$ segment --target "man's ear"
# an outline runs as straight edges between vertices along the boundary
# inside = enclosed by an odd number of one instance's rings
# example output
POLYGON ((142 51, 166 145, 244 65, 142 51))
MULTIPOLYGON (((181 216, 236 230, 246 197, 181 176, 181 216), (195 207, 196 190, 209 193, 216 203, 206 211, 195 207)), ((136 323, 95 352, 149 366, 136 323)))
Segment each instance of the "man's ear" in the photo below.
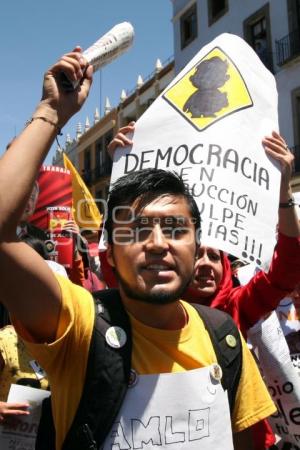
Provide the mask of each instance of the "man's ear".
POLYGON ((108 244, 106 254, 107 261, 111 267, 115 267, 115 265, 114 261, 112 245, 110 244, 108 244))

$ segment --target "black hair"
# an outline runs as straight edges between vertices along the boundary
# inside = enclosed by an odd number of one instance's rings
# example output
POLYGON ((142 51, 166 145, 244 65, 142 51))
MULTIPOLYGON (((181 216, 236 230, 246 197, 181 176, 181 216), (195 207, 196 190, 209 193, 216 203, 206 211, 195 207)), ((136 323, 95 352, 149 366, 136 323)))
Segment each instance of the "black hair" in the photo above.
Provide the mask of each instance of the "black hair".
POLYGON ((48 251, 44 241, 33 236, 28 234, 26 234, 21 237, 21 240, 27 244, 37 252, 42 258, 47 260, 49 257, 48 251))
POLYGON ((187 186, 179 176, 172 172, 159 169, 147 169, 133 172, 121 177, 113 184, 109 194, 107 208, 107 215, 105 225, 105 230, 107 234, 108 243, 112 244, 112 240, 113 218, 117 207, 124 206, 131 206, 137 199, 137 209, 144 207, 158 197, 162 195, 171 195, 184 197, 189 208, 193 221, 195 229, 197 243, 199 243, 201 230, 201 221, 199 209, 193 197, 190 193, 187 186))

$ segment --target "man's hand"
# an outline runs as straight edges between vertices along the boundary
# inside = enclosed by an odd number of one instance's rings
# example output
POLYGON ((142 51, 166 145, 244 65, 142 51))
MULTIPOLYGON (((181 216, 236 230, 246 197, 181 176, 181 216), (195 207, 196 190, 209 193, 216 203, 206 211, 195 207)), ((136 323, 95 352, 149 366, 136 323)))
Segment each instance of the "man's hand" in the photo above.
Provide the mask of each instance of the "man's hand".
MULTIPOLYGON (((266 137, 262 140, 266 153, 273 158, 280 162, 281 170, 280 203, 288 203, 292 196, 291 180, 292 174, 294 157, 283 138, 277 133, 274 130, 271 137, 266 137)), ((293 206, 284 208, 279 206, 279 213, 278 230, 283 234, 290 237, 300 237, 300 228, 297 214, 295 208, 293 206)))
POLYGON ((273 158, 280 162, 281 170, 281 178, 280 201, 285 203, 291 197, 292 193, 290 183, 292 174, 294 157, 287 145, 284 139, 277 133, 273 130, 272 136, 266 137, 262 141, 264 145, 266 153, 273 158))
POLYGON ((71 234, 78 235, 80 234, 80 230, 77 224, 74 220, 69 220, 65 222, 62 228, 62 231, 65 231, 71 234))
POLYGON ((14 416, 21 416, 28 415, 31 413, 28 411, 29 405, 28 403, 14 403, 0 402, 0 423, 4 423, 9 422, 17 417, 14 416))
POLYGON ((61 129, 65 124, 81 107, 85 101, 88 95, 92 81, 92 74, 93 70, 92 66, 87 66, 87 62, 82 56, 80 47, 76 47, 73 51, 62 56, 60 60, 49 69, 45 74, 44 79, 42 100, 38 106, 34 116, 44 116, 56 123, 61 129), (62 87, 61 76, 62 72, 67 76, 70 81, 75 81, 82 80, 79 86, 73 91, 66 92, 62 87))
POLYGON ((134 143, 133 142, 127 135, 129 133, 133 133, 134 131, 135 121, 131 121, 127 126, 121 127, 116 135, 113 139, 109 144, 107 148, 107 150, 112 160, 114 156, 114 153, 117 147, 125 147, 130 146, 134 143))

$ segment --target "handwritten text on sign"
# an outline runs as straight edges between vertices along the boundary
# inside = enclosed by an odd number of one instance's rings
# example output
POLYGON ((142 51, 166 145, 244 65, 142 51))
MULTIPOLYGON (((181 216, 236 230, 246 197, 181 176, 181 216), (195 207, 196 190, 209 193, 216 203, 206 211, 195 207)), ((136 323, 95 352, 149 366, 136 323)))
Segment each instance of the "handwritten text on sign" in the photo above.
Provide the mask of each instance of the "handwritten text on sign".
POLYGON ((273 75, 266 69, 252 49, 241 39, 233 35, 224 34, 202 49, 139 119, 136 124, 132 149, 122 149, 116 153, 112 175, 112 182, 124 174, 153 167, 173 171, 182 177, 197 201, 203 220, 202 244, 218 248, 260 265, 270 254, 274 245, 275 230, 278 218, 278 203, 280 180, 280 171, 266 155, 261 142, 263 137, 278 129, 277 110, 277 93, 273 75))

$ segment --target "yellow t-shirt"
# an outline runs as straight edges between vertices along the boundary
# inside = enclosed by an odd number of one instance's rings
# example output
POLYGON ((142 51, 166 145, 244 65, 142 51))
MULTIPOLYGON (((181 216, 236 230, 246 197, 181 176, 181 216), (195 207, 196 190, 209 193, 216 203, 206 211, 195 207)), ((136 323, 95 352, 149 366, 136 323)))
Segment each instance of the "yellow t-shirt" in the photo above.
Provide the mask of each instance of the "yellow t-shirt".
MULTIPOLYGON (((81 396, 84 380, 89 347, 94 321, 94 309, 92 295, 82 288, 73 284, 65 278, 57 276, 61 287, 62 295, 62 308, 57 336, 57 340, 51 344, 36 344, 28 343, 30 351, 45 369, 48 374, 52 392, 53 412, 56 429, 56 449, 60 450, 66 434, 72 422, 81 396)), ((191 305, 183 302, 189 317, 189 323, 181 330, 164 330, 148 327, 131 317, 133 340, 132 367, 138 374, 147 374, 184 371, 204 367, 217 361, 207 332, 198 314, 191 305)), ((275 407, 265 387, 251 354, 243 341, 243 366, 233 417, 233 432, 239 432, 275 412, 275 407)), ((27 331, 18 326, 18 331, 25 335, 27 331)))

